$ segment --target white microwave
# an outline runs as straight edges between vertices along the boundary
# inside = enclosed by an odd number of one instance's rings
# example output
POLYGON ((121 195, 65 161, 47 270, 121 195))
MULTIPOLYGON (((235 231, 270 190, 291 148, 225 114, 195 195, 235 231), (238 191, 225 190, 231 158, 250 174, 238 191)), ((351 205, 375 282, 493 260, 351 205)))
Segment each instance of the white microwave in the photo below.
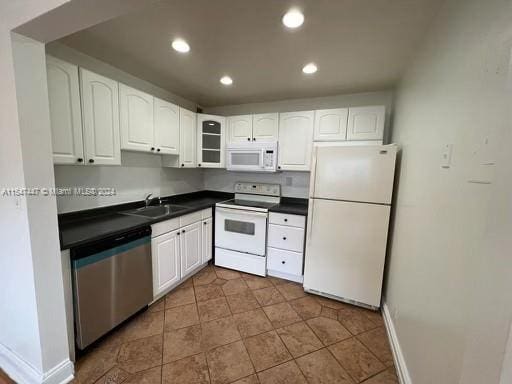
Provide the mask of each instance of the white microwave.
POLYGON ((234 171, 270 172, 276 172, 277 168, 277 142, 263 143, 249 142, 247 143, 240 143, 228 144, 226 148, 226 169, 234 171))

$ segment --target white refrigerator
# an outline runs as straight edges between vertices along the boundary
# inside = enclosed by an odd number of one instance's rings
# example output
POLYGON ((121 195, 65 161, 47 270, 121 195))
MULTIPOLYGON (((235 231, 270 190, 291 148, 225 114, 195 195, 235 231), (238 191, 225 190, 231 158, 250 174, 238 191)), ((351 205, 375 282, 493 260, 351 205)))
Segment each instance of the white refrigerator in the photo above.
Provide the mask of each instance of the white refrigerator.
POLYGON ((374 145, 346 146, 321 143, 314 146, 310 188, 304 278, 304 289, 309 292, 376 309, 380 307, 381 294, 396 160, 397 145, 374 145))

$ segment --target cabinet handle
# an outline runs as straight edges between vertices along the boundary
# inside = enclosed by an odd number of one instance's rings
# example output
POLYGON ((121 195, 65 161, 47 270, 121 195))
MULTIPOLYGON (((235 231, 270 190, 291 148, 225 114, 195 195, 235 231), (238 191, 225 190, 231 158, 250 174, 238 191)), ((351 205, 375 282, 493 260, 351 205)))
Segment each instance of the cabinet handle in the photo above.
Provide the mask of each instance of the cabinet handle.
POLYGON ((201 167, 201 163, 200 164, 199 162, 198 167, 201 167))
POLYGON ((177 233, 178 237, 180 234, 179 230, 177 233))
POLYGON ((206 220, 204 223, 203 221, 203 225, 207 225, 207 224, 206 220))
POLYGON ((181 164, 181 167, 184 167, 184 164, 181 164))
POLYGON ((151 151, 154 151, 155 149, 155 147, 151 147, 151 151))
POLYGON ((284 218, 284 222, 287 222, 289 220, 286 218, 284 218))
POLYGON ((157 152, 160 152, 161 149, 159 148, 157 148, 157 152))
POLYGON ((78 158, 77 161, 78 162, 80 163, 83 162, 83 158, 78 158))
POLYGON ((252 139, 249 137, 246 139, 249 141, 252 139))
POLYGON ((94 163, 94 159, 89 159, 89 163, 94 163))
POLYGON ((284 237, 283 236, 283 240, 286 240, 288 238, 284 237))
POLYGON ((185 230, 183 228, 182 233, 185 233, 185 230))
POLYGON ((282 264, 285 264, 285 261, 282 261, 282 264))
POLYGON ((281 169, 281 166, 279 166, 276 168, 281 169))
POLYGON ((256 141, 256 138, 253 138, 253 141, 256 141))

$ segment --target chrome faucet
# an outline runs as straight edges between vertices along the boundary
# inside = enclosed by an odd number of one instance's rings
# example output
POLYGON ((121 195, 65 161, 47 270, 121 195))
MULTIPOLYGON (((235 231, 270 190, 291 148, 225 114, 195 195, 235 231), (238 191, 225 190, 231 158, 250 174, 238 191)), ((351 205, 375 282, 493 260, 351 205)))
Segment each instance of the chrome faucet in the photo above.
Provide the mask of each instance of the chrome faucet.
POLYGON ((147 208, 150 204, 153 199, 152 197, 152 193, 150 193, 145 197, 144 202, 145 200, 145 207, 147 208))

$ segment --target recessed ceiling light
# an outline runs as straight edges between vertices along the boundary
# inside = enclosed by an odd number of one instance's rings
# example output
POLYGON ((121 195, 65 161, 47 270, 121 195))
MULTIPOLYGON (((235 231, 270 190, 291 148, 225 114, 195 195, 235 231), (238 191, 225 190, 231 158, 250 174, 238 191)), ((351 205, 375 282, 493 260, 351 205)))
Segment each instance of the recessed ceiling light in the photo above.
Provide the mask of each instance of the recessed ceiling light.
POLYGON ((233 82, 232 78, 228 76, 223 76, 220 80, 220 82, 224 85, 228 86, 232 84, 233 82))
POLYGON ((190 51, 190 47, 188 43, 184 40, 180 38, 176 38, 178 39, 173 40, 172 45, 173 49, 181 53, 185 53, 190 51))
POLYGON ((318 68, 317 68, 316 64, 312 63, 309 63, 303 67, 302 71, 306 74, 311 74, 316 73, 318 68))
POLYGON ((283 16, 282 21, 285 26, 289 28, 297 28, 301 26, 303 24, 304 20, 304 16, 302 12, 297 9, 291 9, 283 16))

